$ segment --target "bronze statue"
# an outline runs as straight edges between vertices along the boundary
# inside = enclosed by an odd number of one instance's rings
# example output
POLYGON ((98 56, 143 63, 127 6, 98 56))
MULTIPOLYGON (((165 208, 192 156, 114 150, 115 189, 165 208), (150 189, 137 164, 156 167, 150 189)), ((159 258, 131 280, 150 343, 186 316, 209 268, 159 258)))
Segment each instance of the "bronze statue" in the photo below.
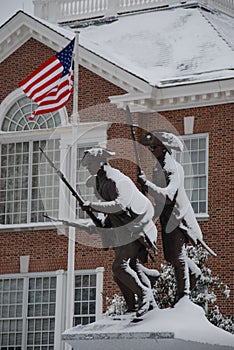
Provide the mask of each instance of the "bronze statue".
POLYGON ((187 257, 185 249, 186 244, 190 242, 195 245, 201 243, 212 255, 216 255, 205 243, 202 238, 202 233, 195 217, 195 215, 184 188, 184 172, 182 166, 172 157, 172 150, 183 151, 183 145, 179 138, 173 134, 168 132, 154 130, 146 134, 141 141, 144 146, 148 147, 157 160, 156 165, 153 171, 153 182, 149 181, 143 172, 139 175, 138 180, 141 185, 155 200, 155 216, 159 218, 161 226, 164 256, 167 261, 171 263, 174 269, 177 286, 177 291, 175 303, 185 295, 188 295, 195 286, 197 278, 201 275, 201 271, 193 261, 187 257))
POLYGON ((104 243, 107 247, 112 246, 115 253, 115 258, 112 266, 113 276, 125 299, 129 312, 135 311, 138 317, 156 306, 152 293, 151 284, 159 274, 157 270, 148 270, 141 264, 146 262, 151 248, 156 249, 157 230, 152 219, 154 212, 152 204, 137 188, 130 178, 111 166, 107 160, 114 153, 101 148, 93 148, 85 151, 81 164, 88 169, 91 175, 86 184, 94 188, 100 201, 94 202, 85 202, 82 207, 85 211, 89 210, 103 214, 103 222, 102 237, 104 237, 104 243), (135 296, 137 296, 137 310, 135 296))

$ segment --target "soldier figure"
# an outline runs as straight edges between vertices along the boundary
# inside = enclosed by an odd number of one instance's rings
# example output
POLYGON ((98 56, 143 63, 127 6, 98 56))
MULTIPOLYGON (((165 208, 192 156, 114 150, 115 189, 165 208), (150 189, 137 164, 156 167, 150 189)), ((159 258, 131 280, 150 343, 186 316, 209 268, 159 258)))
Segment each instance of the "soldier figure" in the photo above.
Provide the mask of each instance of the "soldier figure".
POLYGON ((85 202, 83 206, 83 210, 90 210, 104 214, 102 236, 106 247, 112 246, 115 253, 115 258, 112 266, 113 276, 123 295, 127 304, 128 312, 137 311, 136 315, 139 317, 149 310, 156 306, 153 296, 150 282, 154 283, 159 274, 157 270, 150 270, 144 267, 141 263, 146 263, 150 248, 155 249, 157 231, 152 218, 154 214, 154 210, 151 203, 137 188, 130 178, 126 176, 118 170, 114 168, 107 162, 107 158, 113 155, 114 153, 101 148, 93 148, 85 151, 81 164, 88 169, 91 175, 87 182, 87 186, 93 186, 98 195, 100 201, 94 202, 85 202), (138 305, 136 310, 136 303, 135 296, 137 296, 138 305))
POLYGON ((186 243, 190 242, 196 245, 202 238, 202 233, 196 220, 195 215, 184 188, 184 174, 182 166, 172 157, 172 150, 183 151, 183 144, 174 134, 162 131, 155 130, 146 134, 141 141, 143 145, 148 147, 157 160, 156 166, 153 172, 153 182, 149 181, 143 172, 139 176, 138 181, 144 188, 155 200, 155 216, 160 218, 164 256, 167 261, 171 263, 174 269, 177 286, 177 291, 175 303, 185 295, 188 295, 195 286, 197 278, 201 275, 201 271, 193 261, 187 257, 185 249, 186 243))

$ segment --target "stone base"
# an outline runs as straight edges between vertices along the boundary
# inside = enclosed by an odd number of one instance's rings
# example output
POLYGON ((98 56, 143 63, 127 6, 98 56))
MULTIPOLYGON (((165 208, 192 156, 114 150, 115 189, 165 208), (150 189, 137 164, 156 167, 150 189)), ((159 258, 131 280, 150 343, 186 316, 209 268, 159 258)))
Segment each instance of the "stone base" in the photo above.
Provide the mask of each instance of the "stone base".
POLYGON ((91 333, 63 334, 62 339, 73 347, 74 350, 148 350, 230 350, 231 347, 222 346, 200 343, 191 341, 187 341, 179 339, 175 339, 173 333, 162 332, 154 333, 150 332, 114 333, 103 332, 101 333, 91 333))
POLYGON ((74 350, 174 350, 234 350, 234 335, 231 334, 211 324, 207 319, 202 308, 192 303, 189 299, 184 297, 172 309, 155 309, 145 314, 142 321, 138 322, 133 322, 134 313, 120 316, 104 316, 99 320, 93 323, 85 325, 80 325, 65 331, 62 337, 64 341, 72 346, 74 350))

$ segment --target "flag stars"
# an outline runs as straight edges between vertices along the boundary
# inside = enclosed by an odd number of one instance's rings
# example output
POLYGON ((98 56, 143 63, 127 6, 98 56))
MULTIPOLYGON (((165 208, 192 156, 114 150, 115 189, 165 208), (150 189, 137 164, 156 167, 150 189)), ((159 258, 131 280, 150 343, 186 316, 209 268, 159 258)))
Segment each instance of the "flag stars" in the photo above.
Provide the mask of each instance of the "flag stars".
POLYGON ((56 56, 60 61, 64 68, 63 71, 62 76, 65 76, 69 71, 71 66, 73 50, 74 48, 74 38, 69 45, 59 53, 56 56))

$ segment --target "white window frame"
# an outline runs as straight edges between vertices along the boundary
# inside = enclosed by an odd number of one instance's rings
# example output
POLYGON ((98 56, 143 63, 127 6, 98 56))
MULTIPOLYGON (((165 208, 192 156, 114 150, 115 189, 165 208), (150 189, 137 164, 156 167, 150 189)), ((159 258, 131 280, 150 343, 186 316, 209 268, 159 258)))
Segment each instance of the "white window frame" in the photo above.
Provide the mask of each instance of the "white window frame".
MULTIPOLYGON (((34 138, 34 140, 26 139, 19 141, 12 140, 12 143, 9 138, 7 142, 1 142, 1 146, 8 145, 6 146, 12 145, 13 153, 7 153, 5 158, 9 160, 13 156, 22 158, 23 154, 27 155, 27 162, 24 166, 24 169, 28 168, 28 172, 27 176, 19 173, 18 176, 15 172, 17 169, 21 171, 23 170, 18 159, 18 164, 13 163, 4 167, 6 170, 10 166, 12 170, 10 181, 19 181, 19 187, 15 187, 13 188, 19 190, 21 194, 19 198, 13 196, 14 192, 11 193, 11 190, 3 188, 2 189, 4 193, 12 196, 13 197, 3 202, 8 204, 13 211, 9 214, 11 216, 17 213, 14 208, 14 204, 19 203, 18 214, 20 218, 23 213, 25 217, 25 225, 36 222, 36 224, 44 221, 38 221, 38 215, 43 215, 39 207, 41 201, 43 204, 43 200, 46 195, 46 189, 51 192, 50 197, 56 200, 56 196, 54 197, 55 193, 53 189, 55 189, 54 185, 56 181, 56 188, 59 189, 59 182, 52 170, 45 159, 41 159, 40 150, 35 148, 35 143, 37 143, 43 148, 42 144, 39 142, 44 142, 48 144, 48 140, 54 142, 49 145, 54 147, 52 152, 54 155, 54 150, 57 150, 55 142, 59 143, 59 140, 55 138, 53 139, 45 137, 41 140, 34 138), (16 149, 15 144, 18 143, 22 146, 23 142, 27 146, 27 150, 23 153, 16 153, 16 149), (25 196, 24 200, 26 207, 23 211, 21 207, 22 201, 22 194, 23 188, 27 192, 27 196, 25 196), (34 167, 38 170, 36 177, 36 181, 32 180, 35 178, 34 167), (36 208, 32 207, 35 202, 36 208), (39 165, 43 160, 42 166, 39 165), (36 157, 33 162, 34 155, 36 157), (33 196, 33 190, 35 193, 33 196)), ((22 225, 15 220, 15 222, 6 224, 6 225, 22 225)), ((7 173, 4 178, 8 183, 7 173)), ((54 202, 52 207, 56 206, 56 202, 54 202)), ((59 152, 57 152, 57 157, 59 156, 59 152)), ((8 215, 6 210, 5 215, 8 215)))
MULTIPOLYGON (((72 138, 74 127, 66 121, 68 120, 67 116, 66 109, 64 108, 59 111, 62 124, 61 126, 54 129, 43 129, 18 132, 0 132, 0 136, 4 143, 31 141, 43 140, 51 138, 60 139, 60 168, 69 182, 72 160, 69 154, 72 146, 72 138)), ((105 145, 107 141, 107 129, 110 123, 106 122, 96 122, 92 123, 81 123, 77 126, 77 130, 76 134, 77 138, 77 147, 92 147, 92 145, 100 144, 105 145)), ((0 231, 24 230, 34 228, 40 229, 49 228, 54 228, 54 224, 50 222, 29 222, 31 223, 13 224, 0 224, 0 231)), ((61 181, 59 181, 59 217, 63 219, 69 218, 69 200, 70 196, 61 181)), ((0 127, 4 117, 5 113, 9 110, 10 106, 14 104, 19 98, 23 96, 21 89, 17 89, 7 96, 0 106, 0 127)), ((59 230, 59 233, 64 233, 64 229, 59 230)), ((62 226, 61 224, 57 224, 57 228, 62 226)))
MULTIPOLYGON (((0 105, 0 131, 5 116, 11 107, 21 98, 26 96, 23 92, 21 88, 18 88, 10 93, 2 102, 0 105)), ((68 117, 67 113, 66 108, 63 108, 59 110, 59 113, 61 121, 61 126, 63 126, 67 125, 68 117)), ((8 133, 3 133, 6 135, 7 135, 11 132, 6 132, 8 133)), ((43 129, 44 131, 49 130, 47 129, 43 129)))
MULTIPOLYGON (((206 220, 209 218, 208 209, 208 170, 209 164, 208 166, 209 152, 209 134, 207 133, 198 133, 200 134, 196 134, 184 135, 180 136, 180 137, 183 142, 187 140, 193 140, 202 138, 205 139, 206 143, 206 147, 205 152, 206 150, 205 161, 205 173, 206 181, 205 188, 206 192, 205 199, 206 206, 205 211, 204 213, 195 213, 197 219, 200 220, 206 220)), ((179 156, 180 158, 180 153, 178 152, 176 152, 176 158, 177 160, 179 156)), ((192 180, 195 176, 196 177, 196 175, 192 174, 192 176, 190 175, 187 177, 192 177, 192 180)), ((191 199, 188 192, 188 196, 191 202, 191 199)), ((199 173, 198 175, 197 177, 199 177, 199 173)), ((186 176, 185 174, 185 178, 186 180, 186 176)), ((192 165, 192 160, 191 163, 192 165)))
MULTIPOLYGON (((67 113, 66 108, 59 109, 59 114, 61 121, 61 126, 54 129, 40 129, 18 132, 12 131, 5 132, 1 131, 1 127, 5 116, 11 107, 20 99, 25 96, 20 87, 8 95, 2 102, 0 106, 0 131, 1 143, 27 142, 34 141, 48 140, 53 135, 55 139, 61 139, 61 128, 65 127, 68 123, 68 117, 67 113)), ((9 231, 16 229, 17 230, 25 229, 33 227, 38 228, 48 228, 53 227, 53 224, 49 222, 29 222, 31 223, 13 224, 0 224, 0 230, 9 231)), ((31 177, 28 181, 32 181, 31 177)), ((29 215, 29 212, 26 214, 29 215)))
MULTIPOLYGON (((22 349, 27 349, 27 335, 28 333, 27 328, 29 319, 35 319, 38 317, 29 317, 27 313, 28 309, 29 283, 30 278, 52 277, 56 277, 56 286, 55 313, 54 317, 55 321, 54 334, 54 349, 59 350, 63 350, 65 345, 61 340, 61 335, 65 328, 65 310, 64 310, 66 303, 66 281, 67 273, 63 270, 59 270, 57 271, 48 272, 28 273, 14 274, 0 275, 0 280, 5 279, 9 280, 14 279, 23 279, 24 283, 23 294, 23 300, 22 317, 15 318, 17 317, 0 318, 0 320, 9 320, 9 321, 18 319, 22 320, 23 325, 22 330, 22 349)), ((95 269, 79 270, 74 271, 75 276, 80 275, 96 275, 96 295, 95 320, 100 319, 103 311, 103 301, 102 297, 103 293, 103 283, 104 267, 99 267, 95 269)), ((47 318, 42 316, 38 319, 47 318)), ((1 328, 0 330, 0 339, 1 337, 1 328)), ((1 341, 0 343, 0 350, 1 348, 1 341)), ((75 306, 75 299, 74 304, 75 306)), ((1 300, 0 303, 1 306, 1 300)))
MULTIPOLYGON (((7 133, 7 138, 3 138, 3 140, 0 144, 19 142, 43 141, 49 140, 50 139, 52 134, 50 130, 48 130, 41 132, 42 131, 37 132, 33 131, 29 132, 23 132, 21 136, 19 136, 19 133, 7 133)), ((13 224, 0 224, 0 230, 19 229, 31 228, 32 227, 45 228, 53 226, 54 225, 48 222, 27 222, 29 223, 13 224)), ((60 137, 59 133, 54 132, 53 135, 53 139, 60 139, 60 137)), ((29 180, 29 187, 32 181, 32 177, 30 177, 29 180)), ((30 209, 30 214, 31 212, 30 207, 29 209, 28 207, 28 212, 30 209)), ((29 212, 26 214, 29 215, 29 212)), ((6 135, 5 133, 4 136, 6 135)), ((59 186, 60 188, 60 183, 59 186)))

